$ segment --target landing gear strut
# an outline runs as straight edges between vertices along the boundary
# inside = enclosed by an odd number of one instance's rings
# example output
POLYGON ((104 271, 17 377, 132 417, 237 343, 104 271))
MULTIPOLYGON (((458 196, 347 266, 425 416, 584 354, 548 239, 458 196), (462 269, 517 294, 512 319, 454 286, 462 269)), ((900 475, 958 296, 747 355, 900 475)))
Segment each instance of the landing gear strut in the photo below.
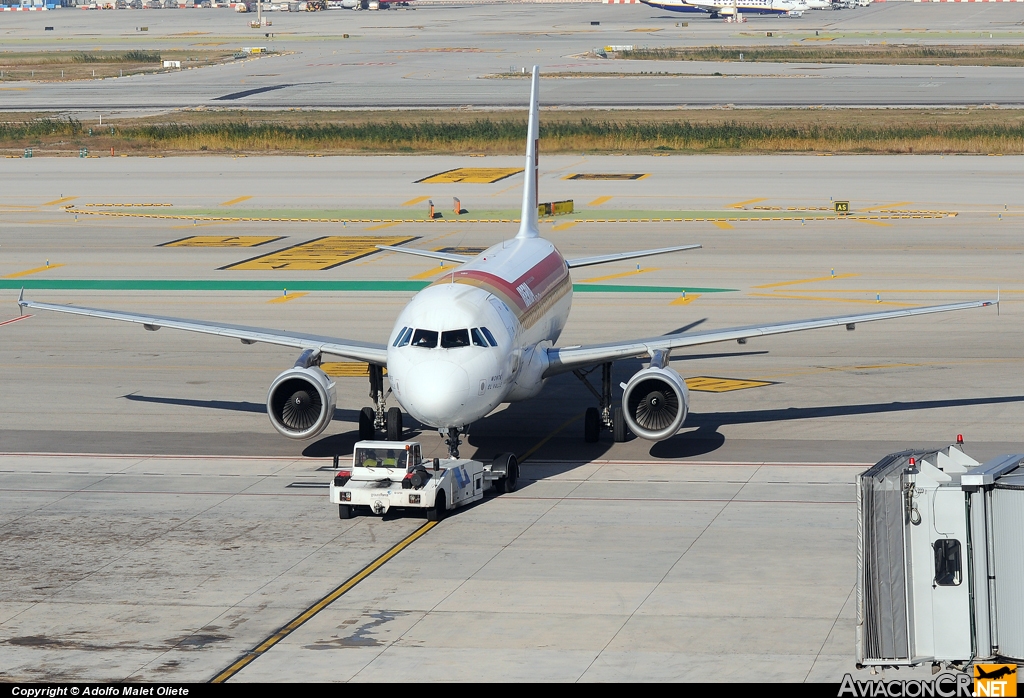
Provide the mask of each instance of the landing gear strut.
POLYGON ((439 430, 441 434, 445 437, 445 442, 449 450, 449 458, 458 459, 459 457, 459 447, 462 443, 459 437, 460 435, 460 431, 458 427, 450 427, 445 430, 439 430))
POLYGON ((601 430, 612 431, 615 442, 626 441, 627 435, 621 413, 621 408, 613 407, 611 374, 612 362, 601 363, 602 377, 602 388, 599 393, 590 382, 587 376, 598 368, 592 368, 587 371, 577 369, 573 372, 587 388, 599 400, 599 408, 589 407, 585 414, 585 442, 594 443, 599 441, 601 430))
POLYGON ((383 366, 368 364, 370 390, 369 395, 375 406, 362 408, 359 419, 359 435, 361 440, 373 440, 378 431, 384 431, 390 441, 400 441, 403 433, 403 422, 401 409, 395 407, 388 409, 385 401, 391 393, 390 387, 385 393, 383 386, 383 366))

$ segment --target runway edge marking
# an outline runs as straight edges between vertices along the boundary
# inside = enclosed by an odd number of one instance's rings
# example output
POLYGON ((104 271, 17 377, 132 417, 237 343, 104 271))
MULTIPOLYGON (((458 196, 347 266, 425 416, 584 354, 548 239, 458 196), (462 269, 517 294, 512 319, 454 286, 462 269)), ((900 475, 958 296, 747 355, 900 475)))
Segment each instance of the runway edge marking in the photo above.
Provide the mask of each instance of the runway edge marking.
POLYGON ((318 601, 258 645, 215 676, 209 683, 222 683, 231 678, 245 667, 300 627, 317 614, 369 576, 396 555, 439 523, 433 521, 426 523, 318 601))

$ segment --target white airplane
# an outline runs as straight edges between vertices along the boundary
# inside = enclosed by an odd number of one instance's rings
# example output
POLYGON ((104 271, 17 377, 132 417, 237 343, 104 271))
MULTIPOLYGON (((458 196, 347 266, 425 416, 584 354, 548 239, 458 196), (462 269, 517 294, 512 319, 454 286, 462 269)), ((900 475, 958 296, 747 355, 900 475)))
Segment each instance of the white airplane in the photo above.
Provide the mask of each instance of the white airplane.
MULTIPOLYGON (((555 347, 568 318, 572 296, 570 269, 698 248, 693 244, 567 260, 538 230, 538 178, 539 70, 533 71, 521 222, 517 235, 471 258, 442 252, 379 245, 384 250, 456 262, 461 265, 415 295, 399 315, 385 345, 276 330, 36 302, 19 297, 20 307, 132 322, 154 331, 164 327, 240 339, 244 345, 260 342, 302 349, 296 364, 279 375, 270 386, 266 405, 272 426, 285 436, 301 440, 318 436, 332 421, 336 404, 335 383, 318 367, 325 354, 369 363, 372 407, 362 408, 359 425, 360 439, 373 439, 377 429, 386 430, 389 441, 402 439, 402 411, 385 403, 390 394, 421 423, 440 430, 452 456, 457 457, 461 433, 502 404, 536 397, 549 377, 574 371, 598 398, 598 406, 585 410, 585 440, 597 442, 602 428, 613 430, 615 441, 626 440, 628 431, 655 442, 672 437, 683 425, 689 409, 689 393, 683 377, 669 365, 672 351, 699 345, 836 326, 852 329, 859 323, 997 305, 997 299, 688 333, 684 332, 601 344, 555 347), (612 361, 646 356, 650 363, 625 382, 619 408, 613 404, 611 374, 612 361), (602 391, 591 386, 582 370, 602 367, 602 391), (388 369, 389 392, 383 391, 383 367, 388 369)), ((506 454, 504 487, 514 488, 517 469, 514 457, 506 454)))
MULTIPOLYGON (((738 0, 734 2, 727 0, 640 0, 644 4, 664 10, 684 13, 701 12, 709 14, 711 19, 715 19, 725 16, 731 16, 738 11, 742 15, 765 14, 798 16, 810 6, 803 0, 738 0)), ((817 3, 823 0, 810 0, 817 3)))

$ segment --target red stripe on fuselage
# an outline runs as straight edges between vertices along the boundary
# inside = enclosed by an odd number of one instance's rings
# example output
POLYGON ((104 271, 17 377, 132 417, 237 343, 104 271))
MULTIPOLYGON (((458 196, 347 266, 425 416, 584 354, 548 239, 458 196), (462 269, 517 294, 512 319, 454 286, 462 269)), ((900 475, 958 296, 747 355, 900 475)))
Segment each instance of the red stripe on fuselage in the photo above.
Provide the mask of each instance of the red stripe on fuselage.
POLYGON ((539 303, 568 276, 568 270, 563 257, 555 250, 515 280, 510 282, 490 272, 475 269, 458 270, 435 281, 434 285, 449 283, 463 283, 483 288, 504 300, 507 304, 519 317, 531 307, 539 303), (519 289, 524 283, 533 297, 529 306, 519 289))

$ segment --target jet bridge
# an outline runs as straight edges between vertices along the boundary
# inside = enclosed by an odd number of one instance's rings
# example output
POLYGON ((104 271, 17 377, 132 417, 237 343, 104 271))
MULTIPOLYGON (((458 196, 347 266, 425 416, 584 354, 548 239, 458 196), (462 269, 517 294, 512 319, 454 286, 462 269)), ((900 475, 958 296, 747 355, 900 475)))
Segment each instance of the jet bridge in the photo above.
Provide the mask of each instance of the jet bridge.
POLYGON ((964 667, 972 663, 1002 658, 1024 663, 1024 454, 1005 455, 980 464, 964 452, 961 444, 936 451, 909 450, 888 455, 857 478, 858 528, 857 657, 858 667, 923 665, 964 667))

